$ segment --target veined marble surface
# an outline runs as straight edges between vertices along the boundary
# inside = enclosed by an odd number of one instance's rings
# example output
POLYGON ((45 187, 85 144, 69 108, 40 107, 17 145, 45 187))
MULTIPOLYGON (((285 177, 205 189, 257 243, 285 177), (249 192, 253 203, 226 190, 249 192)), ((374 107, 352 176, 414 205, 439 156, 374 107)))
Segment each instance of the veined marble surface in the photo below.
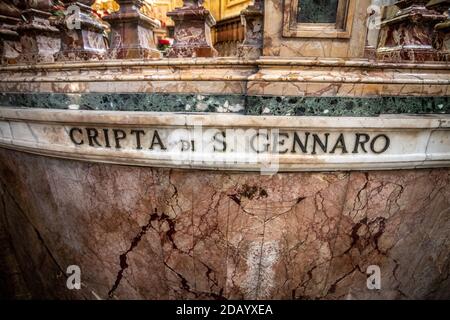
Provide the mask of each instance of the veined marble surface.
POLYGON ((324 173, 318 172, 279 173, 272 176, 262 176, 258 173, 164 169, 103 164, 50 158, 0 148, 0 222, 9 233, 29 297, 35 298, 132 299, 450 299, 450 240, 450 169, 429 169, 324 173), (66 269, 71 264, 81 268, 81 290, 68 290, 66 269), (381 290, 368 290, 366 268, 373 265, 380 266, 381 290))

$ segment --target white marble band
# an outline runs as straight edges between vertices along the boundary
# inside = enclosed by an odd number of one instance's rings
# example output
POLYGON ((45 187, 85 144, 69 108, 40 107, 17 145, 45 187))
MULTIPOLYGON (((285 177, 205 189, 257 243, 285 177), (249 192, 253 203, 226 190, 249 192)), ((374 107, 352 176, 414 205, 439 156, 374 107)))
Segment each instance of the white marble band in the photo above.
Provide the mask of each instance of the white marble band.
POLYGON ((0 107, 0 147, 55 157, 88 161, 145 166, 226 170, 267 171, 280 171, 401 169, 423 167, 450 167, 450 115, 434 115, 418 116, 398 115, 350 118, 344 117, 296 117, 250 116, 222 114, 191 114, 132 112, 60 110, 8 108, 0 107))

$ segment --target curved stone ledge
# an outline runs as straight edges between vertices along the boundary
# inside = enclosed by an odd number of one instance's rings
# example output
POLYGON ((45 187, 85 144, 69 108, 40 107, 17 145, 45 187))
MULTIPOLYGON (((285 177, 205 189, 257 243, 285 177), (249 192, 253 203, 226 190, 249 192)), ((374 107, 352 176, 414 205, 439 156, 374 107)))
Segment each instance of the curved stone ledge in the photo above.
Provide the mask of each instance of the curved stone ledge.
POLYGON ((263 171, 269 173, 281 171, 403 169, 450 166, 450 115, 411 116, 399 115, 354 118, 338 117, 300 117, 248 116, 223 114, 219 117, 215 114, 179 114, 136 112, 91 111, 0 108, 0 143, 2 147, 55 157, 80 160, 142 166, 230 170, 263 171))

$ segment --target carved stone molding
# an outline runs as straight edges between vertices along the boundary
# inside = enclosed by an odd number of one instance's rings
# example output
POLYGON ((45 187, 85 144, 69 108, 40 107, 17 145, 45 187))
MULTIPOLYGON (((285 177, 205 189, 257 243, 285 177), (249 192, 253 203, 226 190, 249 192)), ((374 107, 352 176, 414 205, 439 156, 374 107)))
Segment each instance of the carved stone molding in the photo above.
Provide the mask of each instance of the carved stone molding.
POLYGON ((59 52, 61 43, 58 29, 50 23, 51 14, 48 12, 52 6, 52 1, 26 1, 26 9, 22 14, 26 20, 19 25, 17 29, 20 36, 22 51, 18 61, 25 63, 54 62, 54 53, 59 52))
POLYGON ((352 118, 340 117, 276 117, 272 116, 212 115, 133 112, 20 109, 2 107, 0 111, 0 146, 7 148, 56 157, 89 161, 146 166, 225 170, 266 171, 365 170, 450 166, 450 119, 448 115, 440 115, 421 117, 402 115, 383 115, 379 117, 352 118))
POLYGON ((431 0, 426 6, 427 8, 440 12, 438 13, 447 14, 447 20, 444 21, 435 25, 435 31, 433 39, 433 47, 438 50, 438 54, 439 60, 446 61, 450 61, 450 0, 431 0))
POLYGON ((85 0, 81 1, 65 0, 65 7, 67 14, 58 26, 61 31, 61 50, 56 57, 57 60, 93 60, 105 58, 107 51, 107 44, 104 35, 105 27, 101 20, 97 18, 93 15, 91 7, 95 0, 85 0))
POLYGON ((13 4, 4 0, 0 0, 0 60, 1 64, 12 64, 16 63, 19 56, 21 52, 21 48, 20 39, 16 29, 20 21, 20 9, 13 4))
POLYGON ((160 27, 160 22, 141 13, 140 10, 143 4, 142 0, 118 0, 120 7, 119 11, 105 17, 104 20, 108 22, 111 26, 111 36, 110 57, 114 59, 130 59, 137 58, 144 59, 161 57, 161 53, 157 50, 154 35, 154 30, 160 27))
POLYGON ((264 23, 263 19, 264 15, 264 5, 262 0, 256 0, 254 5, 249 6, 241 12, 241 19, 245 29, 245 37, 244 41, 238 48, 238 56, 242 58, 253 59, 257 59, 262 55, 263 41, 263 27, 264 23))
POLYGON ((381 23, 380 37, 377 52, 377 58, 386 61, 414 61, 418 62, 423 61, 434 61, 439 60, 439 55, 432 42, 434 27, 437 23, 445 19, 445 15, 439 13, 433 10, 430 10, 425 7, 427 0, 405 0, 395 3, 400 9, 395 16, 381 23))
POLYGON ((219 55, 212 44, 211 33, 211 27, 217 23, 209 11, 202 6, 203 1, 193 0, 190 1, 184 1, 183 7, 178 8, 166 14, 175 22, 174 40, 175 39, 173 47, 169 50, 168 55, 170 57, 213 57, 219 55))

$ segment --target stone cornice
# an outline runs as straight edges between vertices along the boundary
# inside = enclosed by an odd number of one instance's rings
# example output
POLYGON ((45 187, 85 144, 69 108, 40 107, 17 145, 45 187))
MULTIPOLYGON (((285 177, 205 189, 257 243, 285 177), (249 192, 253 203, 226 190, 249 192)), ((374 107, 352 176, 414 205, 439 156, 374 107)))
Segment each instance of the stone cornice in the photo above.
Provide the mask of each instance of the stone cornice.
POLYGON ((143 166, 228 170, 263 171, 267 173, 284 171, 401 169, 450 166, 450 117, 446 115, 413 116, 397 115, 365 118, 327 117, 289 117, 228 115, 163 113, 59 110, 0 108, 0 147, 49 156, 87 161, 143 166))
POLYGON ((450 70, 450 63, 446 62, 410 63, 396 63, 377 61, 373 61, 365 59, 335 59, 319 58, 315 59, 309 58, 303 58, 291 59, 267 57, 262 57, 261 59, 251 60, 232 58, 178 58, 148 59, 144 60, 140 59, 93 61, 79 61, 59 63, 24 64, 0 66, 0 72, 9 71, 35 71, 48 70, 52 69, 57 70, 99 69, 119 67, 149 67, 149 68, 162 66, 177 67, 187 66, 228 67, 259 67, 292 67, 296 66, 301 67, 344 67, 378 69, 410 69, 439 70, 450 70))

